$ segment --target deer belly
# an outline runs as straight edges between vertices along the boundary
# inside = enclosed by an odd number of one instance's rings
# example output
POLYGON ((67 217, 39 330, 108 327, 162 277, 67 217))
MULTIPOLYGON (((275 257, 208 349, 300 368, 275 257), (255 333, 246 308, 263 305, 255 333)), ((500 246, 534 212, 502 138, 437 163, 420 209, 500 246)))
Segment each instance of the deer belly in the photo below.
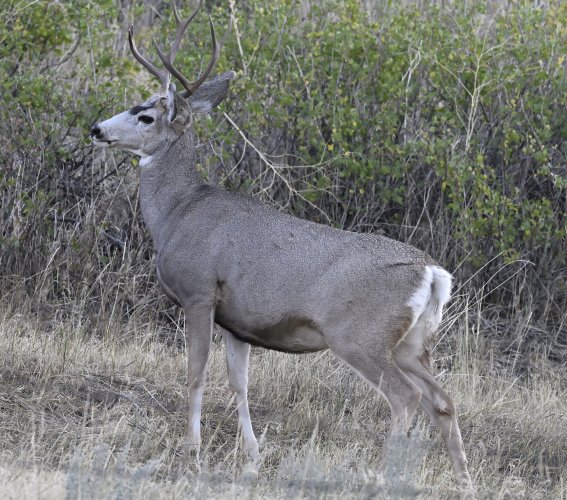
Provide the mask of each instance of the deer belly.
POLYGON ((159 270, 159 266, 156 266, 156 272, 158 280, 158 282, 160 285, 162 289, 169 298, 174 301, 177 305, 181 306, 181 303, 176 294, 170 289, 166 283, 162 278, 159 270))
POLYGON ((214 318, 219 325, 223 326, 241 340, 250 344, 274 350, 292 353, 304 353, 320 351, 329 348, 322 333, 317 326, 312 320, 304 318, 295 318, 285 319, 270 325, 264 325, 260 327, 255 327, 251 325, 240 325, 236 322, 227 321, 221 317, 214 318))

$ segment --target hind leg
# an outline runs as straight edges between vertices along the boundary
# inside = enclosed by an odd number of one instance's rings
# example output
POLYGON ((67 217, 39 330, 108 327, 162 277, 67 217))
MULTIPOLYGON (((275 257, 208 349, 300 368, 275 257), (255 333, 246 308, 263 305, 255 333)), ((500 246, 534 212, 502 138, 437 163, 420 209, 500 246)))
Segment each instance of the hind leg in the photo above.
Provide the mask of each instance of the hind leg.
MULTIPOLYGON (((391 410, 391 425, 386 445, 389 451, 396 443, 395 436, 406 436, 410 426, 411 420, 420 401, 422 390, 395 364, 390 352, 382 348, 369 348, 365 346, 358 346, 351 343, 340 343, 341 345, 330 344, 331 351, 350 366, 360 376, 368 382, 376 389, 382 393, 388 402, 391 410)), ((375 338, 380 338, 377 334, 375 338)))
POLYGON ((406 344, 402 343, 395 351, 394 358, 397 364, 422 391, 421 406, 426 411, 432 422, 439 430, 446 444, 460 487, 468 492, 473 492, 473 485, 467 467, 467 460, 465 455, 463 442, 458 424, 456 410, 453 400, 440 386, 432 374, 429 352, 426 350, 419 354, 406 344))

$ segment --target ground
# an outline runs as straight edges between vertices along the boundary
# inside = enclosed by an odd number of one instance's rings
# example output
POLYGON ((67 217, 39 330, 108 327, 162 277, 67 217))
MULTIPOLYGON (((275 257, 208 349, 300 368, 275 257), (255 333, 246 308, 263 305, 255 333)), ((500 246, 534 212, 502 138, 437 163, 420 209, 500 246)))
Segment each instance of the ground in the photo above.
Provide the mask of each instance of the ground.
MULTIPOLYGON (((201 473, 178 452, 187 425, 185 359, 181 331, 170 325, 138 324, 134 319, 123 325, 106 325, 106 331, 93 335, 91 325, 79 317, 43 322, 5 306, 0 331, 0 497, 5 498, 190 498, 243 496, 253 498, 413 497, 423 495, 438 498, 458 497, 450 464, 439 437, 419 411, 411 436, 403 442, 381 471, 378 465, 390 414, 386 402, 331 354, 289 355, 258 349, 252 350, 249 399, 253 424, 261 444, 261 465, 257 478, 243 471, 235 405, 228 388, 222 342, 214 342, 204 402, 201 473)), ((502 364, 496 345, 479 333, 484 319, 472 320, 466 312, 453 313, 441 331, 436 366, 439 380, 457 402, 471 473, 480 498, 567 498, 566 433, 567 387, 564 371, 536 354, 516 362, 521 370, 502 364)))

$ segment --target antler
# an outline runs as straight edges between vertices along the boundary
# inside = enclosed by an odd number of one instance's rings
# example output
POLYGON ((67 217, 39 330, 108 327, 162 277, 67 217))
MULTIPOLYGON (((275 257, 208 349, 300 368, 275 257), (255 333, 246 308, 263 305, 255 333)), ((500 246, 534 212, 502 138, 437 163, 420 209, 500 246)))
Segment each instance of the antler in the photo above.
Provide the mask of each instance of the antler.
POLYGON ((171 76, 167 70, 160 70, 150 62, 143 56, 141 55, 136 46, 133 37, 133 25, 131 25, 128 31, 128 38, 131 51, 134 56, 150 73, 159 78, 159 79, 162 84, 163 91, 167 90, 169 86, 171 76))
POLYGON ((150 62, 138 51, 133 39, 133 26, 130 26, 128 33, 129 42, 131 51, 135 58, 151 73, 160 79, 164 91, 168 89, 170 81, 171 75, 175 76, 182 84, 185 88, 187 92, 187 97, 193 94, 206 79, 214 66, 220 54, 220 49, 217 44, 214 28, 211 18, 209 18, 213 43, 213 55, 206 70, 200 78, 191 84, 173 65, 174 60, 184 34, 189 24, 197 14, 202 4, 202 0, 200 0, 196 9, 190 17, 186 20, 182 21, 175 5, 173 5, 176 24, 176 35, 167 56, 165 56, 154 39, 153 42, 159 57, 165 67, 165 70, 160 70, 150 62))
MULTIPOLYGON (((187 92, 186 97, 192 96, 209 75, 220 55, 220 48, 217 43, 212 19, 209 17, 210 26, 213 45, 213 53, 210 61, 204 73, 194 82, 190 82, 173 65, 172 60, 172 53, 173 49, 178 50, 176 45, 180 39, 183 32, 189 22, 194 16, 196 11, 185 24, 180 36, 178 27, 178 34, 170 52, 169 57, 165 57, 154 39, 154 45, 158 54, 166 69, 182 83, 187 92)), ((176 19, 179 19, 176 13, 176 19)))
POLYGON ((174 12, 176 20, 177 30, 175 40, 171 47, 168 57, 165 56, 157 44, 154 39, 154 45, 159 56, 166 69, 181 82, 187 92, 186 97, 191 96, 205 80, 209 75, 217 60, 220 54, 220 48, 217 44, 214 27, 209 15, 209 19, 213 44, 213 54, 209 63, 204 73, 194 82, 190 82, 173 64, 174 59, 183 35, 188 25, 197 13, 203 1, 200 0, 198 7, 192 15, 183 23, 178 14, 177 10, 174 5, 174 12))
POLYGON ((175 40, 170 49, 169 56, 169 61, 173 61, 175 57, 183 36, 189 23, 191 22, 198 12, 202 4, 202 0, 200 0, 194 13, 184 22, 182 22, 179 16, 175 3, 173 4, 175 20, 176 20, 176 35, 175 40))

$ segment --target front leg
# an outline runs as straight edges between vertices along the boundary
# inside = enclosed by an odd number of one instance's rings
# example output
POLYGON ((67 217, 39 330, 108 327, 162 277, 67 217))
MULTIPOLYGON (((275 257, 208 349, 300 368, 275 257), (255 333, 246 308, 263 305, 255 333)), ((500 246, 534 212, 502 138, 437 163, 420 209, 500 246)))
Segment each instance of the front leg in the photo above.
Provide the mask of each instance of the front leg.
POLYGON ((205 384, 206 370, 212 335, 214 307, 200 303, 184 306, 186 321, 185 336, 188 355, 189 422, 189 429, 186 442, 189 451, 196 454, 197 461, 199 460, 200 436, 200 424, 202 401, 205 384))
POLYGON ((258 443, 254 434, 251 423, 247 398, 248 372, 250 345, 243 342, 238 339, 228 331, 223 330, 222 334, 226 349, 227 368, 230 388, 235 395, 244 444, 244 449, 249 461, 249 465, 252 470, 256 470, 259 459, 259 450, 258 443))

